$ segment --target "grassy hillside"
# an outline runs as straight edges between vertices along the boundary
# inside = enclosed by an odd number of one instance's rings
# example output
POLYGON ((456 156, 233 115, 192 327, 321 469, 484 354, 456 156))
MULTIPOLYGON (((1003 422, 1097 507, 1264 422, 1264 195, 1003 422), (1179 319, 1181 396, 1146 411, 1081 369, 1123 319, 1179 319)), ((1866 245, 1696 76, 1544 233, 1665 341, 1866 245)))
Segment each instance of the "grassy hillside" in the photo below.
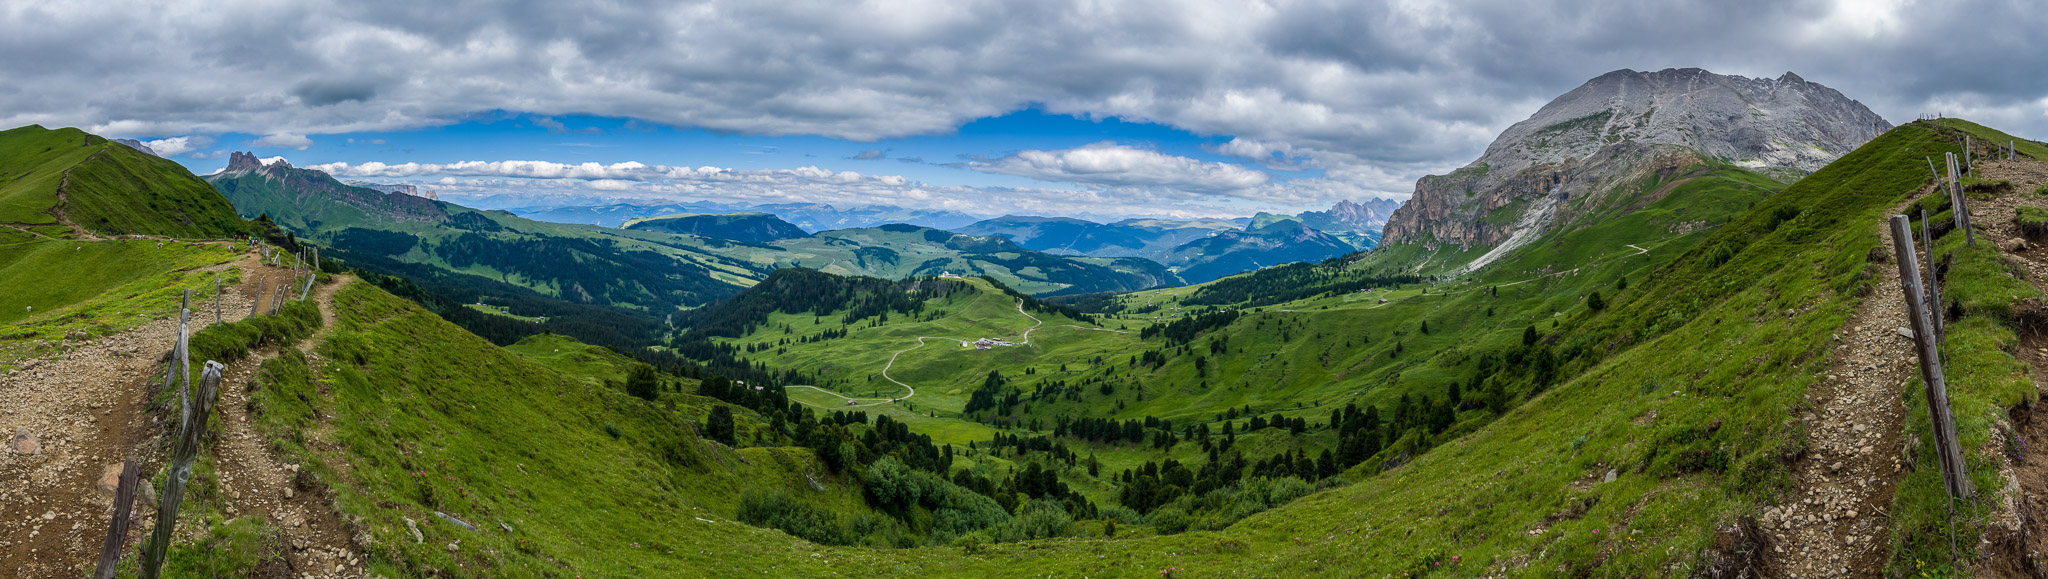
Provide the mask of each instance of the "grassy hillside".
MULTIPOLYGON (((78 241, 49 238, 10 228, 0 228, 0 369, 20 359, 48 354, 67 338, 99 336, 128 329, 141 322, 174 312, 184 289, 192 289, 196 300, 211 300, 215 275, 191 270, 232 261, 234 254, 224 245, 172 243, 159 248, 154 240, 78 241)), ((221 273, 230 285, 238 280, 239 272, 231 268, 221 273)))
MULTIPOLYGON (((1442 271, 1429 262, 1444 256, 1408 253, 1329 264, 1314 282, 1336 290, 1242 311, 1227 322, 1189 322, 1218 307, 1196 303, 1208 286, 1144 292, 1111 299, 1101 327, 987 305, 988 291, 950 293, 918 316, 878 323, 785 311, 732 344, 760 363, 815 372, 839 395, 862 400, 906 398, 877 408, 947 441, 1047 435, 1061 418, 1161 419, 1172 427, 1144 430, 1147 439, 1226 419, 1242 434, 1248 415, 1305 419, 1299 434, 1271 427, 1233 440, 1254 461, 1276 451, 1341 449, 1349 436, 1328 423, 1333 407, 1370 405, 1385 422, 1375 455, 1345 468, 1337 487, 1243 519, 1213 517, 1199 499, 1157 509, 1197 519, 1193 533, 1165 534, 1188 524, 1147 515, 1135 540, 1074 540, 1016 548, 1001 545, 977 557, 919 550, 889 556, 962 574, 1024 565, 1036 572, 1150 572, 1170 567, 1311 575, 1334 565, 1376 573, 1452 569, 1454 574, 1513 573, 1669 575, 1693 572, 1709 550, 1740 547, 1717 539, 1718 529, 1782 498, 1805 436, 1794 417, 1807 389, 1831 363, 1829 340, 1867 292, 1877 224, 1926 181, 1924 158, 1954 146, 1929 122, 1899 127, 1790 187, 1721 166, 1652 184, 1663 198, 1535 245, 1476 275, 1429 284, 1394 274, 1442 271), (1007 377, 1017 402, 995 411, 967 409, 990 370, 1007 377), (1029 346, 962 349, 957 340, 987 336, 1014 340, 1035 323, 1029 346)), ((1101 475, 1061 466, 1060 477, 1104 505, 1120 500, 1121 469, 1171 458, 1195 466, 1211 460, 1191 435, 1167 445, 1093 442, 1068 435, 1058 443, 1102 464, 1101 475)), ((2010 355, 1987 346, 1985 362, 1963 361, 1957 396, 1966 416, 1966 444, 1981 444, 1995 415, 2014 402, 2010 355)), ((1900 512, 1927 513, 1940 483, 1923 472, 1902 488, 1900 512)), ((2000 343, 2012 331, 1966 319, 1955 339, 2000 343)), ((1004 452, 969 457, 996 470, 1045 457, 1004 452)), ((1927 530, 1916 513, 1895 539, 1909 555, 1927 530)), ((846 403, 842 397, 792 393, 792 400, 823 406, 846 403)), ((1972 466, 1983 477, 1995 460, 1972 466)), ((1959 251, 1950 238, 1936 252, 1959 251)))
POLYGON ((90 231, 108 234, 145 234, 187 238, 225 238, 243 232, 242 224, 224 198, 178 164, 72 128, 51 130, 34 124, 0 132, 0 214, 0 223, 32 226, 71 223, 90 231))
MULTIPOLYGON (((836 514, 864 512, 858 490, 826 472, 805 448, 727 448, 692 434, 716 401, 674 392, 692 384, 667 380, 658 403, 631 397, 615 385, 634 363, 619 355, 559 337, 537 336, 508 349, 498 348, 376 287, 354 283, 336 296, 339 325, 311 359, 292 352, 264 364, 256 399, 257 414, 276 445, 305 464, 338 494, 341 512, 358 519, 372 546, 373 571, 394 577, 443 574, 505 576, 624 576, 743 573, 794 563, 816 565, 796 555, 815 548, 731 521, 744 489, 782 489, 798 500, 836 514), (416 544, 403 519, 416 520, 427 541, 416 544), (436 517, 436 510, 477 526, 473 532, 436 517), (811 487, 805 472, 816 473, 824 490, 811 487)), ((764 428, 741 409, 742 428, 764 428)))

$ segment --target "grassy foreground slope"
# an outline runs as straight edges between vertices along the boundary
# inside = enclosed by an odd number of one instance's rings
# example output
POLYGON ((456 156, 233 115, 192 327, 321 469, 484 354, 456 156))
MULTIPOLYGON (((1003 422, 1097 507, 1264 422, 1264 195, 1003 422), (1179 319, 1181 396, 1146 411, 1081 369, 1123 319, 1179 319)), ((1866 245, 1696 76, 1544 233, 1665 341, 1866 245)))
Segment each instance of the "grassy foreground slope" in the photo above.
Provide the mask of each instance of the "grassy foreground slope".
POLYGON ((242 224, 224 198, 176 162, 150 155, 74 128, 50 129, 34 125, 0 131, 0 223, 27 225, 73 224, 91 231, 113 234, 133 233, 179 237, 220 238, 242 233, 242 224))
POLYGON ((823 560, 809 556, 816 547, 730 520, 744 488, 785 488, 805 501, 836 511, 862 511, 860 495, 826 474, 807 450, 792 448, 731 449, 695 437, 689 422, 700 419, 714 402, 685 394, 666 393, 658 404, 634 398, 605 383, 625 373, 626 358, 558 337, 535 337, 512 350, 497 347, 367 283, 341 289, 335 299, 338 326, 311 358, 291 352, 265 363, 256 402, 261 423, 287 455, 301 458, 338 496, 340 510, 369 536, 375 571, 390 576, 638 576, 692 574, 720 576, 803 565, 808 574, 823 571, 823 560), (437 510, 477 527, 467 531, 436 516, 437 510), (416 542, 404 521, 416 520, 426 541, 416 542), (808 486, 804 472, 817 472, 823 491, 808 486))

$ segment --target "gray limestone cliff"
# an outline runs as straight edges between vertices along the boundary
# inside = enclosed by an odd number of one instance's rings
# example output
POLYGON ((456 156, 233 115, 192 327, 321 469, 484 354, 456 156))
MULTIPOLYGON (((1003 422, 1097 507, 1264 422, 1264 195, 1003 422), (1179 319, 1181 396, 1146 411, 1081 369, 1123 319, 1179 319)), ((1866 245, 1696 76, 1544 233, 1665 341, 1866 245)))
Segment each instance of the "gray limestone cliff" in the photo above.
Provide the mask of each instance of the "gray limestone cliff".
POLYGON ((1477 161, 1448 174, 1421 178, 1411 199, 1396 209, 1385 225, 1382 244, 1413 243, 1497 248, 1473 268, 1571 219, 1559 214, 1570 199, 1621 193, 1634 180, 1709 162, 1732 164, 1786 180, 1817 169, 1890 129, 1890 124, 1858 102, 1833 89, 1807 81, 1789 72, 1774 80, 1721 75, 1698 69, 1668 69, 1655 72, 1615 71, 1596 78, 1548 103, 1533 116, 1506 129, 1477 161), (1493 215, 1505 207, 1514 215, 1493 215))

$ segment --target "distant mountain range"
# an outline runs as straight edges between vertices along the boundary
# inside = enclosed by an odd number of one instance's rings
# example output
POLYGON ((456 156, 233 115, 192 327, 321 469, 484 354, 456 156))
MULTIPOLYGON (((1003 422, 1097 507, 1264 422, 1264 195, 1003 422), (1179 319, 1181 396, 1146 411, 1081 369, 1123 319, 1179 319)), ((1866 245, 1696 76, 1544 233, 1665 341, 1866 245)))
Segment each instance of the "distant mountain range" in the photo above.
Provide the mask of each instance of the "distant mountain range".
POLYGON ((962 233, 1007 237, 1026 248, 1055 254, 1103 257, 1141 257, 1161 262, 1189 283, 1199 283, 1268 266, 1304 261, 1318 261, 1376 247, 1380 228, 1400 202, 1373 198, 1363 203, 1340 201, 1327 211, 1310 211, 1295 215, 1260 213, 1248 220, 1199 219, 1195 220, 1129 219, 1108 224, 1063 217, 1007 216, 977 222, 954 230, 962 233))
POLYGON ((742 231, 748 227, 769 227, 759 216, 771 216, 810 233, 898 224, 944 230, 975 236, 1000 236, 1015 242, 1020 248, 1057 255, 1102 258, 1143 258, 1159 262, 1187 283, 1198 283, 1266 266, 1299 261, 1316 261, 1376 247, 1380 229, 1401 202, 1388 199, 1369 199, 1362 202, 1340 201, 1327 210, 1303 212, 1297 215, 1261 213, 1252 218, 1212 219, 1127 219, 1106 223, 1071 217, 1011 215, 985 219, 963 213, 880 206, 841 208, 826 204, 798 203, 752 205, 704 201, 658 204, 626 203, 591 206, 512 207, 514 215, 541 221, 643 229, 656 226, 664 231, 759 242, 791 238, 788 231, 764 235, 765 229, 742 231), (697 218, 675 223, 634 226, 637 221, 665 216, 692 216, 697 218), (745 214, 753 218, 722 223, 707 216, 745 214), (1288 227, 1268 227, 1282 221, 1295 224, 1288 227))
POLYGON ((882 205, 841 208, 826 204, 809 203, 747 204, 699 201, 674 203, 618 203, 605 205, 535 206, 508 208, 513 214, 540 221, 620 227, 628 220, 676 214, 769 213, 812 233, 836 229, 873 227, 894 222, 943 229, 952 229, 979 221, 984 217, 949 211, 911 209, 882 205))
POLYGON ((725 214, 677 214, 629 220, 623 224, 622 229, 696 235, 757 243, 764 243, 778 240, 805 237, 809 234, 797 226, 768 213, 729 213, 725 214))
POLYGON ((971 236, 907 224, 833 230, 815 235, 769 213, 715 214, 678 213, 637 218, 624 228, 543 222, 496 210, 484 211, 419 196, 348 185, 320 171, 296 168, 278 158, 268 162, 246 153, 233 153, 226 169, 205 178, 247 218, 263 215, 302 238, 333 247, 356 265, 410 278, 449 294, 474 294, 482 286, 506 298, 517 297, 511 286, 575 304, 644 307, 693 307, 729 296, 781 267, 807 267, 841 275, 898 278, 946 273, 987 275, 1019 291, 1036 294, 1093 293, 1181 285, 1182 281, 1157 262, 1136 258, 1062 257, 1035 252, 1000 237, 971 236))

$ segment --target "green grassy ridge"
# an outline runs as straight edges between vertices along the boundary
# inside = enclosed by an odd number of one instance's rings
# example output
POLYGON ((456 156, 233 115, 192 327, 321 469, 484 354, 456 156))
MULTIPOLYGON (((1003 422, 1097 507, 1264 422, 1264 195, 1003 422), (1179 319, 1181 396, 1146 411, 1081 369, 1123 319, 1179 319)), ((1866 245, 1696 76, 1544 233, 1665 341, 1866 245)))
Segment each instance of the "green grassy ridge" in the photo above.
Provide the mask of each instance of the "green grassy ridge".
MULTIPOLYGON (((16 361, 52 355, 64 340, 103 336, 131 329, 146 322, 174 314, 185 290, 191 289, 196 320, 211 321, 215 274, 195 270, 227 263, 237 258, 226 247, 208 244, 170 243, 159 249, 152 240, 77 241, 39 237, 14 229, 0 228, 0 368, 6 368, 16 361)), ((217 273, 227 286, 240 282, 240 269, 231 267, 217 273)))
POLYGON ((0 223, 56 224, 58 212, 77 226, 100 233, 161 235, 184 238, 224 238, 242 233, 244 228, 225 199, 178 163, 150 155, 74 128, 49 129, 32 125, 0 132, 0 204, 0 223))
POLYGON ((713 402, 690 395, 670 394, 651 404, 604 385, 627 360, 556 337, 535 337, 517 347, 524 354, 491 345, 372 285, 356 283, 339 291, 334 301, 339 324, 316 350, 320 361, 290 353, 265 363, 255 401, 259 423, 287 456, 302 461, 335 491, 342 514, 359 519, 371 542, 371 571, 391 576, 442 573, 501 576, 626 576, 735 573, 792 564, 815 570, 824 568, 807 556, 818 548, 730 520, 744 488, 780 487, 837 513, 865 511, 859 491, 825 474, 806 450, 793 448, 716 449, 690 435, 681 420, 698 420, 713 402), (478 526, 478 531, 461 530, 435 517, 436 509, 478 526), (309 450, 312 430, 338 445, 334 452, 309 450), (818 472, 828 491, 813 491, 803 481, 803 471, 818 472), (416 545, 402 519, 415 519, 428 540, 416 545))

